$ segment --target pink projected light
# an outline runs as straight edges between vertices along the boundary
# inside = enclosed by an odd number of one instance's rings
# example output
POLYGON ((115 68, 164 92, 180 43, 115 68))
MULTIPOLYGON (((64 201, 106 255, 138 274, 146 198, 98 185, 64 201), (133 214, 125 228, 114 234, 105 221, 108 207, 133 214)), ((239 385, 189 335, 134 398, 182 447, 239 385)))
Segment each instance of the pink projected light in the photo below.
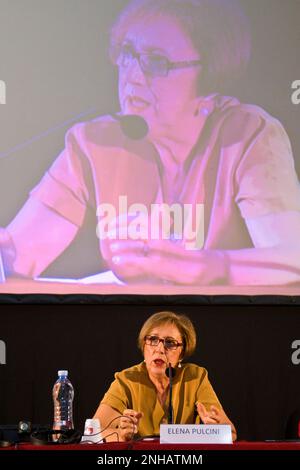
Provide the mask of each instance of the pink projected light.
MULTIPOLYGON (((281 123, 258 106, 241 103, 237 98, 221 95, 222 85, 240 77, 245 70, 250 58, 251 42, 248 22, 234 0, 175 0, 133 0, 121 13, 111 31, 110 57, 118 70, 119 114, 99 117, 89 122, 76 124, 67 132, 65 148, 38 185, 31 192, 28 201, 6 229, 6 245, 2 243, 3 258, 8 275, 36 279, 71 244, 83 222, 88 208, 92 208, 96 218, 95 230, 99 239, 99 274, 81 280, 81 284, 89 283, 120 284, 112 292, 173 293, 227 292, 244 293, 242 286, 249 288, 248 292, 266 292, 273 286, 300 285, 300 190, 289 139, 281 123), (125 134, 121 117, 137 116, 144 120, 148 134, 137 140, 125 134)), ((62 287, 47 287, 58 292, 82 291, 74 279, 62 287)), ((102 287, 84 287, 90 292, 110 292, 102 287)), ((39 284, 35 289, 47 289, 39 284)), ((22 289, 20 280, 17 289, 22 289)))

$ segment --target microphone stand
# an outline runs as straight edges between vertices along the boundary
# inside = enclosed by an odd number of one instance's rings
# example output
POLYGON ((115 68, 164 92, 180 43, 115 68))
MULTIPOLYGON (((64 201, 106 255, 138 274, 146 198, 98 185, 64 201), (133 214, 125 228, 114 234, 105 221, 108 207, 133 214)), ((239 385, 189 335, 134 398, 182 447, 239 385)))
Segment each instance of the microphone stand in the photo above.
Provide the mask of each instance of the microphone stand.
POLYGON ((174 424, 174 417, 172 401, 172 384, 173 372, 172 367, 170 362, 168 368, 169 386, 169 398, 168 417, 168 424, 174 424))

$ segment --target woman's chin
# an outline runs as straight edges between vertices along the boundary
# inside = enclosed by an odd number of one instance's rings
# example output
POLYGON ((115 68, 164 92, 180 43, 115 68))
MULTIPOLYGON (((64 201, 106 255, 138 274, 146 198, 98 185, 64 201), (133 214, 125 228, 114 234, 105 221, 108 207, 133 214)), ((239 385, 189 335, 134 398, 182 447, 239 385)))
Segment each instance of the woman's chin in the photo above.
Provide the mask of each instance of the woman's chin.
POLYGON ((150 371, 150 375, 151 375, 158 378, 163 377, 165 377, 165 372, 166 368, 165 366, 163 367, 151 367, 149 373, 150 371))

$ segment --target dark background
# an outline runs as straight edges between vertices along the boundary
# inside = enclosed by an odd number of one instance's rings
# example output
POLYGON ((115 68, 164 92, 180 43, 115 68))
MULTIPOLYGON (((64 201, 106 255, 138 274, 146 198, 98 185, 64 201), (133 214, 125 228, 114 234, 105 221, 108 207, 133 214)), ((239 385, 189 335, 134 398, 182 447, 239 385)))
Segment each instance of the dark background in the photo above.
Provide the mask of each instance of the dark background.
POLYGON ((113 379, 113 373, 143 360, 136 346, 137 335, 145 319, 152 313, 165 309, 186 313, 194 323, 198 334, 198 343, 196 354, 190 360, 207 368, 211 382, 224 408, 237 427, 239 439, 279 439, 285 436, 287 420, 295 410, 300 409, 300 366, 293 365, 291 360, 293 340, 300 338, 300 305, 252 304, 251 297, 245 304, 215 304, 199 300, 195 304, 169 305, 153 302, 149 299, 144 305, 107 303, 100 299, 100 303, 32 305, 28 304, 12 305, 1 304, 1 330, 0 338, 7 343, 7 364, 0 366, 0 424, 15 424, 22 420, 29 420, 36 424, 52 424, 53 415, 52 388, 59 369, 68 369, 75 390, 74 407, 75 427, 83 432, 85 418, 92 418, 101 398, 113 379))

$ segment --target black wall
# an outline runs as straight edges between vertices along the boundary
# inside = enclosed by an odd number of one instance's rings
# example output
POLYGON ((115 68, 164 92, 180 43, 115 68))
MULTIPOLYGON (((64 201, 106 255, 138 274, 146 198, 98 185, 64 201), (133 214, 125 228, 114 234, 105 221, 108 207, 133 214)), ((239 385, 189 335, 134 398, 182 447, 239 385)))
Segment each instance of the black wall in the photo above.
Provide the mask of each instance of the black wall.
POLYGON ((75 426, 82 431, 85 418, 92 417, 103 394, 112 380, 114 372, 130 366, 143 359, 136 347, 137 334, 144 320, 151 314, 159 310, 168 309, 187 314, 195 324, 198 335, 198 345, 196 353, 190 360, 208 368, 210 379, 226 411, 237 427, 239 439, 276 439, 284 437, 287 418, 300 406, 300 365, 293 365, 291 358, 293 351, 291 346, 293 341, 300 338, 300 306, 292 302, 269 304, 267 300, 251 302, 251 298, 239 305, 226 300, 226 304, 207 300, 178 305, 166 306, 148 298, 146 305, 130 303, 103 303, 100 297, 99 303, 81 303, 74 304, 59 302, 52 304, 0 304, 0 339, 6 342, 6 365, 0 365, 0 424, 13 424, 26 419, 36 424, 51 424, 53 411, 51 390, 59 369, 68 369, 75 390, 74 409, 75 426))

